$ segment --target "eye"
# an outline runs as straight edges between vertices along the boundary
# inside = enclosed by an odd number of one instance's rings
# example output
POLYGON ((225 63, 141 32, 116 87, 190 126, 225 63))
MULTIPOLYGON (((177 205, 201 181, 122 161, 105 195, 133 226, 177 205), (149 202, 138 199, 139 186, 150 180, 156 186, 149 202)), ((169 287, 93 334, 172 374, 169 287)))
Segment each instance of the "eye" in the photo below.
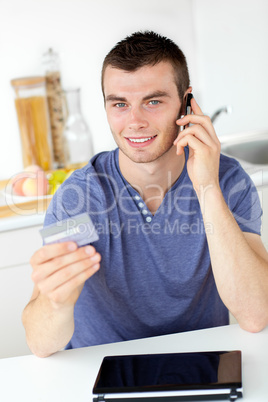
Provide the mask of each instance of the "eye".
POLYGON ((121 103, 117 103, 116 102, 115 107, 121 108, 126 107, 126 103, 120 102, 121 103))
POLYGON ((151 105, 158 105, 160 102, 161 101, 155 100, 150 100, 149 103, 151 105))

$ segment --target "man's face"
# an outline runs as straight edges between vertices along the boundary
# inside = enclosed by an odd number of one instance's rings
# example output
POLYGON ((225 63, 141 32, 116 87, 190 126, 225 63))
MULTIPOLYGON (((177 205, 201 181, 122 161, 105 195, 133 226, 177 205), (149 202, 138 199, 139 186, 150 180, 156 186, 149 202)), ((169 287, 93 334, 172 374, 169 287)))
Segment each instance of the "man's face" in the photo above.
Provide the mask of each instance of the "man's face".
POLYGON ((173 147, 173 142, 177 136, 178 132, 178 126, 174 123, 179 116, 181 105, 176 86, 173 67, 167 62, 161 62, 154 66, 146 66, 141 68, 134 72, 129 72, 107 66, 104 76, 104 87, 105 105, 109 124, 115 140, 120 150, 133 161, 139 163, 144 163, 151 162, 159 158, 173 147))

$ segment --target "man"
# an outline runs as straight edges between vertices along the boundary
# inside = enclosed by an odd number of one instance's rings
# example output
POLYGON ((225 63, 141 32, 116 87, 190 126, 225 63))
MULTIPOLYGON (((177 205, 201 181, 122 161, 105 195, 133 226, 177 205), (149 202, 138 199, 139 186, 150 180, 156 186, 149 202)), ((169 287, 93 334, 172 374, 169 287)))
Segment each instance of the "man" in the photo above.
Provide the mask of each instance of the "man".
POLYGON ((40 356, 48 356, 64 347, 72 348, 158 335, 228 324, 228 309, 232 312, 242 328, 254 332, 262 330, 268 324, 268 256, 260 238, 260 203, 252 182, 236 161, 220 155, 220 144, 209 118, 203 114, 195 99, 190 100, 193 114, 179 118, 185 110, 185 99, 191 91, 186 61, 180 49, 170 40, 152 32, 138 32, 118 43, 105 58, 102 73, 102 86, 108 121, 118 149, 94 156, 87 166, 75 172, 60 188, 51 202, 45 221, 46 225, 83 212, 88 212, 99 234, 99 240, 92 245, 79 248, 72 242, 43 246, 32 258, 34 289, 31 300, 24 310, 23 319, 29 346, 34 353, 40 356), (186 128, 178 134, 179 126, 186 128))

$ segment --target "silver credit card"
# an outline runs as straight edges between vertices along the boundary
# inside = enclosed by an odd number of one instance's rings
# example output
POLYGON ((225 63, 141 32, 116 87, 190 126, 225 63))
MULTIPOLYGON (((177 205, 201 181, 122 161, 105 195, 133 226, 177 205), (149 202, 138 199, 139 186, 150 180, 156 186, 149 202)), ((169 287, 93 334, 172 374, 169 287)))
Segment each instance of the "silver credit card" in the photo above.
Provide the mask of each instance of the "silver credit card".
POLYGON ((74 216, 47 226, 39 231, 43 239, 44 244, 49 244, 70 241, 74 241, 79 247, 93 242, 99 239, 98 233, 96 231, 91 219, 87 213, 82 213, 82 214, 74 216))

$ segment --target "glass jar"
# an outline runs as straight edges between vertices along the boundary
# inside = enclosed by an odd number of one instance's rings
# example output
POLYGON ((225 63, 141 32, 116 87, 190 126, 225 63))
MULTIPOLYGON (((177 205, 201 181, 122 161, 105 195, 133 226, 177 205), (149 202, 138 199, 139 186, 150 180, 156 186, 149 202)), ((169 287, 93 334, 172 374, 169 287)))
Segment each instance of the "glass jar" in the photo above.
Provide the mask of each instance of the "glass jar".
POLYGON ((65 167, 68 169, 75 169, 80 168, 87 164, 89 160, 93 155, 93 148, 91 134, 86 122, 81 112, 80 101, 80 90, 79 88, 64 90, 66 102, 67 118, 64 129, 64 138, 65 160, 65 167))
POLYGON ((65 166, 64 154, 63 137, 64 121, 65 119, 63 106, 64 102, 61 83, 61 76, 59 66, 59 55, 50 48, 43 56, 43 63, 46 80, 46 89, 50 122, 51 133, 53 149, 53 153, 54 163, 56 168, 61 168, 65 166))
POLYGON ((24 167, 35 164, 46 170, 50 170, 53 168, 52 157, 51 135, 49 122, 45 83, 45 78, 37 76, 35 77, 31 77, 19 78, 11 80, 11 85, 13 86, 16 95, 15 102, 20 132, 22 149, 23 163, 24 167))

